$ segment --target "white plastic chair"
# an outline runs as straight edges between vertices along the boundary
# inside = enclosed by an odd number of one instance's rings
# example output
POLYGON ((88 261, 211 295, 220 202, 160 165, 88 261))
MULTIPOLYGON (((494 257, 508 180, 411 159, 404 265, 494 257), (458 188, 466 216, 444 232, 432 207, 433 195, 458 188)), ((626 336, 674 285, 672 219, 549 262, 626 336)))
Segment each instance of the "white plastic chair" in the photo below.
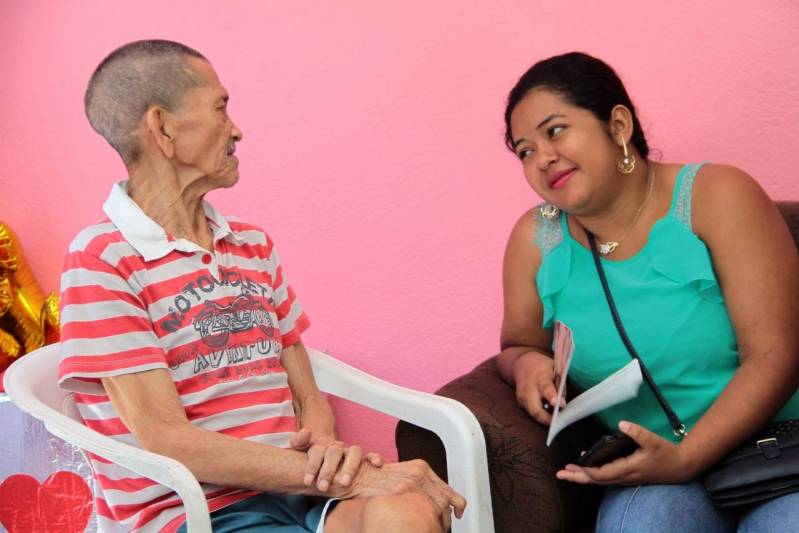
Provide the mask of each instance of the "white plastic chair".
MULTIPOLYGON (((308 348, 316 380, 321 390, 430 430, 437 434, 445 446, 449 484, 467 499, 468 504, 462 520, 453 519, 452 533, 490 533, 494 532, 484 436, 477 420, 469 410, 457 401, 397 386, 363 372, 312 348, 308 348)), ((91 430, 82 423, 72 394, 59 388, 56 383, 60 345, 52 344, 25 355, 7 369, 4 380, 4 387, 11 400, 22 410, 42 421, 50 433, 84 450, 95 454, 169 487, 177 493, 185 504, 188 532, 193 533, 211 533, 208 507, 199 483, 187 468, 176 460, 119 442, 91 430)))

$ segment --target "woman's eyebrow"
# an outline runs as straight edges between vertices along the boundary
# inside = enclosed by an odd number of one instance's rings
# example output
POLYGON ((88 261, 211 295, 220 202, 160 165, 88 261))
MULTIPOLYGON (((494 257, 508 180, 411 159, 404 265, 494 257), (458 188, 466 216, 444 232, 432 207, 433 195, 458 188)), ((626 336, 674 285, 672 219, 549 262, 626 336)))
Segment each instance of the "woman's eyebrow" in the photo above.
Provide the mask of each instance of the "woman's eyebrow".
POLYGON ((537 129, 539 129, 547 123, 552 120, 556 118, 566 118, 565 115, 561 114, 552 114, 547 117, 541 122, 540 122, 536 128, 537 129))
MULTIPOLYGON (((536 129, 539 129, 544 126, 549 122, 557 118, 566 118, 566 115, 560 114, 555 113, 548 116, 536 126, 536 129)), ((511 146, 515 150, 517 146, 525 140, 524 138, 520 138, 513 142, 511 146)))

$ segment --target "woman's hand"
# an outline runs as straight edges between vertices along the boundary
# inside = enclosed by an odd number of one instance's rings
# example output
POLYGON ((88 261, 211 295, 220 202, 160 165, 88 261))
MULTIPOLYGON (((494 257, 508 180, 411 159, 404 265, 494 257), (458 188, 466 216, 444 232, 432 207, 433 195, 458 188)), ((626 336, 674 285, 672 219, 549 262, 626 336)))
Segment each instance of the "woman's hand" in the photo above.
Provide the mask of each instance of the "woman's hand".
POLYGON ((326 492, 334 482, 344 487, 349 486, 364 459, 372 465, 379 468, 383 463, 382 455, 375 453, 369 453, 364 456, 362 449, 358 446, 348 446, 333 435, 325 432, 312 433, 310 429, 304 428, 292 435, 290 442, 292 449, 306 452, 308 457, 304 474, 304 482, 307 487, 315 483, 318 490, 326 492))
POLYGON ((630 422, 622 421, 619 425, 619 429, 638 443, 641 447, 630 455, 598 467, 582 467, 570 463, 557 473, 558 479, 584 484, 597 484, 608 485, 612 484, 627 485, 681 483, 695 478, 700 472, 695 471, 694 464, 687 456, 686 448, 668 441, 638 425, 630 422))
POLYGON ((557 392, 554 382, 554 367, 552 358, 540 353, 531 351, 520 355, 514 362, 513 371, 517 401, 535 420, 544 425, 549 425, 551 421, 551 414, 544 406, 545 401, 549 406, 554 406, 557 401, 557 392))

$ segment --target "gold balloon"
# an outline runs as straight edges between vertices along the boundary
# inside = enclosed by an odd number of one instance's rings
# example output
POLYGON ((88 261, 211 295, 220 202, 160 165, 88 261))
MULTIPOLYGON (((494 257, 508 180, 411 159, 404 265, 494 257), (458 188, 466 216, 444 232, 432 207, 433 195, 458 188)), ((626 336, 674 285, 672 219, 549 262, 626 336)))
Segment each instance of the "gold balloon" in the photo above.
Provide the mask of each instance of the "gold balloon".
POLYGON ((10 227, 0 221, 0 372, 12 363, 14 359, 37 348, 58 340, 60 334, 59 297, 54 293, 45 296, 36 282, 30 269, 22 253, 21 245, 10 227))

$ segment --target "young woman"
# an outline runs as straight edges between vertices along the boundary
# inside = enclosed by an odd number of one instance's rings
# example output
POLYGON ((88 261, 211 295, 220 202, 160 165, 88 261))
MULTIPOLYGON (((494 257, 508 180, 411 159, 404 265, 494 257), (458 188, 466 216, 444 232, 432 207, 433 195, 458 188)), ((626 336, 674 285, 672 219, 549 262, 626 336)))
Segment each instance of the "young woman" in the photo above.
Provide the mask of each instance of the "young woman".
POLYGON ((596 236, 602 263, 622 321, 631 340, 668 402, 686 426, 687 436, 679 439, 646 383, 636 399, 600 412, 599 419, 611 430, 625 433, 641 446, 632 454, 594 469, 568 464, 557 476, 571 482, 609 485, 599 512, 597 531, 786 531, 799 524, 799 493, 789 494, 742 511, 716 509, 698 479, 701 474, 771 420, 799 418, 799 327, 799 255, 779 212, 755 181, 744 172, 726 165, 656 163, 648 159, 649 149, 634 107, 618 76, 606 63, 582 53, 569 53, 539 62, 529 69, 511 90, 505 114, 507 145, 520 159, 527 182, 545 203, 523 214, 511 231, 504 262, 504 316, 499 363, 503 378, 515 386, 519 402, 538 423, 549 424, 551 417, 544 405, 556 403, 551 350, 553 321, 561 321, 572 329, 576 346, 568 377, 581 389, 594 385, 630 361, 611 316, 589 247, 588 231, 596 236))

